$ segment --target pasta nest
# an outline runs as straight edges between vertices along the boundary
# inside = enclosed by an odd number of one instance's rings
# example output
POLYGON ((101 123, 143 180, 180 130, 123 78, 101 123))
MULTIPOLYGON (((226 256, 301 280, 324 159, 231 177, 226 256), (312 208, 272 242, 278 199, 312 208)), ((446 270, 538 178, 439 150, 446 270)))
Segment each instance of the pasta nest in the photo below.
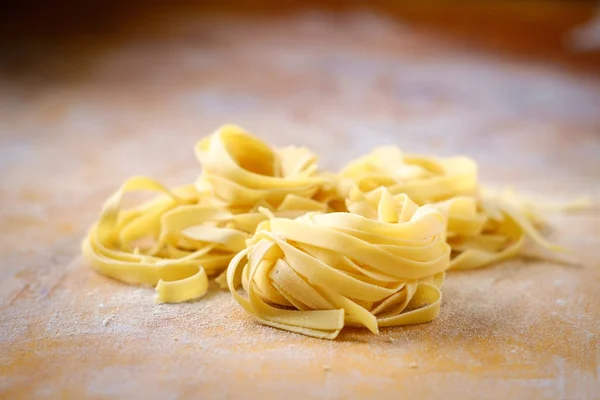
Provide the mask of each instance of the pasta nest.
POLYGON ((367 192, 383 185, 392 193, 405 193, 419 205, 432 204, 447 217, 447 240, 452 249, 451 269, 471 269, 481 267, 516 256, 521 250, 527 236, 540 246, 557 251, 563 249, 547 242, 539 233, 533 224, 534 216, 523 211, 523 207, 504 197, 491 195, 478 186, 476 162, 466 157, 454 157, 444 158, 409 155, 394 147, 381 147, 345 166, 340 173, 340 192, 348 196, 351 191, 357 189, 367 192))
POLYGON ((204 295, 208 287, 207 275, 217 274, 225 270, 233 256, 243 249, 259 223, 269 217, 295 218, 308 212, 329 212, 328 202, 335 200, 335 175, 318 172, 315 155, 306 149, 290 147, 276 152, 236 126, 224 126, 211 136, 199 142, 196 149, 198 157, 203 166, 203 172, 197 186, 189 185, 172 191, 156 181, 145 177, 135 177, 128 180, 106 201, 98 222, 93 225, 82 245, 83 254, 97 271, 112 278, 135 284, 157 285, 157 301, 174 302, 184 301, 204 295), (158 192, 158 198, 132 209, 122 209, 122 200, 129 192, 158 192))
POLYGON ((442 201, 459 195, 475 195, 477 191, 477 164, 469 158, 463 157, 437 158, 406 154, 396 147, 381 147, 375 149, 370 153, 348 164, 340 171, 340 191, 346 196, 354 186, 365 193, 384 185, 392 194, 405 193, 414 201, 420 205, 442 201))
POLYGON ((382 187, 365 194, 353 189, 348 206, 350 211, 325 214, 309 213, 294 220, 275 218, 260 223, 247 248, 234 257, 227 271, 227 283, 235 299, 248 312, 267 325, 320 338, 335 338, 344 326, 364 326, 376 334, 379 327, 420 323, 433 320, 439 313, 444 272, 449 266, 450 248, 445 240, 446 217, 435 207, 430 205, 420 207, 405 194, 392 195, 387 188, 382 187), (240 284, 247 296, 237 292, 240 284))
POLYGON ((180 302, 202 297, 208 289, 208 276, 221 273, 216 282, 228 288, 242 307, 265 324, 315 337, 335 338, 344 326, 364 326, 376 333, 381 326, 413 324, 430 321, 439 314, 441 291, 445 270, 478 268, 519 255, 527 236, 548 249, 563 250, 545 241, 536 228, 536 217, 530 207, 514 196, 493 194, 479 187, 476 162, 466 157, 439 158, 409 155, 394 147, 379 148, 349 164, 338 175, 319 170, 315 154, 305 148, 273 148, 235 125, 225 125, 197 144, 195 150, 203 169, 196 183, 170 190, 151 178, 137 177, 129 179, 106 202, 98 220, 91 228, 82 245, 83 255, 99 273, 129 283, 155 286, 159 302, 180 302), (133 208, 123 208, 122 201, 130 192, 149 192, 159 194, 155 199, 133 208))
POLYGON ((258 208, 246 213, 234 213, 225 208, 199 202, 198 192, 191 186, 170 190, 153 180, 143 177, 135 177, 128 180, 106 203, 98 222, 93 225, 83 244, 83 254, 97 271, 112 278, 135 284, 157 285, 158 300, 164 302, 179 302, 204 295, 208 287, 207 276, 222 272, 236 253, 243 250, 258 224, 269 216, 293 216, 307 212, 324 209, 321 205, 305 202, 294 196, 289 196, 278 208, 271 210, 258 208), (151 201, 133 209, 121 210, 121 200, 127 193, 137 191, 158 191, 162 195, 151 201))
POLYGON ((311 201, 323 204, 335 200, 337 194, 336 190, 337 178, 335 174, 322 172, 318 168, 316 155, 306 148, 288 147, 281 149, 274 149, 236 125, 224 125, 212 135, 198 142, 195 149, 196 154, 203 167, 203 173, 196 183, 199 193, 207 193, 211 199, 222 205, 239 210, 253 209, 258 205, 277 209, 289 196, 293 196, 299 204, 299 199, 305 199, 302 204, 311 206, 311 201))

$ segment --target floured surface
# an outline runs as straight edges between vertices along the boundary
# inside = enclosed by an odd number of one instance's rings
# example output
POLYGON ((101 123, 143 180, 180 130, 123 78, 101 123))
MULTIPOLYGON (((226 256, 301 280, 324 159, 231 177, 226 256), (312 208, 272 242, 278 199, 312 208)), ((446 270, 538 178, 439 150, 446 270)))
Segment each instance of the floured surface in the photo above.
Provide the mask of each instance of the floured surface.
MULTIPOLYGON (((256 17, 245 20, 210 18, 193 21, 180 17, 157 31, 152 39, 129 35, 75 57, 78 73, 61 75, 55 80, 4 80, 0 101, 0 279, 0 393, 5 396, 72 397, 224 398, 269 396, 343 398, 351 396, 490 396, 502 398, 590 398, 600 394, 600 255, 600 215, 597 207, 600 190, 600 82, 539 64, 527 64, 471 53, 377 15, 309 13, 274 20, 256 17), (450 273, 445 285, 441 317, 427 325, 384 329, 379 337, 362 330, 345 330, 335 343, 312 339, 257 325, 225 293, 213 288, 204 300, 178 305, 154 305, 152 290, 127 286, 95 274, 78 259, 79 242, 107 195, 131 174, 146 174, 173 185, 192 181, 200 173, 191 148, 197 140, 224 122, 235 122, 276 145, 297 144, 315 148, 326 168, 335 168, 377 145, 394 144, 413 152, 471 155, 481 166, 481 179, 496 186, 511 184, 521 192, 559 201, 587 193, 596 200, 596 207, 578 215, 551 217, 553 241, 573 249, 584 266, 568 267, 539 262, 513 261, 480 271, 450 273)), ((58 61, 48 66, 51 71, 71 71, 58 61)))

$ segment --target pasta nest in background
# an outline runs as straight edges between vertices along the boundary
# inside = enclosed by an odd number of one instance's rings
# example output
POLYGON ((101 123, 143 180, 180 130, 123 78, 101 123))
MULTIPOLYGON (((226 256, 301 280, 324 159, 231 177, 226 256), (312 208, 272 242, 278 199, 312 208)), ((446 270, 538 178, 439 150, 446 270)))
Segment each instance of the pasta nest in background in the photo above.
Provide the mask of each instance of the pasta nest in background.
POLYGON ((239 210, 250 210, 260 206, 275 209, 292 198, 294 204, 286 204, 286 208, 303 210, 320 207, 322 211, 328 211, 327 207, 321 207, 337 199, 337 178, 335 174, 319 171, 316 155, 306 148, 290 147, 275 149, 235 125, 225 125, 210 136, 199 141, 195 149, 196 155, 203 168, 203 172, 196 184, 198 191, 217 204, 239 210))
POLYGON ((429 205, 420 207, 405 194, 393 195, 383 187, 365 194, 354 190, 348 213, 310 213, 293 220, 277 218, 262 222, 246 248, 233 259, 227 272, 227 284, 236 301, 259 320, 268 325, 320 338, 335 338, 345 325, 366 327, 376 334, 380 326, 405 325, 430 321, 438 315, 441 299, 440 289, 445 271, 449 267, 450 249, 445 240, 446 218, 436 207, 429 205), (237 290, 240 284, 248 296, 242 296, 237 290))
POLYGON ((399 149, 395 147, 380 147, 348 164, 339 173, 341 195, 347 197, 351 189, 355 187, 366 193, 383 185, 393 194, 405 193, 419 205, 442 201, 456 196, 465 195, 470 196, 476 194, 478 189, 477 176, 477 166, 474 161, 466 157, 439 158, 405 154, 399 149))
POLYGON ((405 193, 419 205, 432 204, 447 217, 447 240, 452 249, 451 269, 470 269, 482 267, 517 255, 523 246, 526 234, 538 245, 555 250, 562 249, 549 243, 541 236, 533 224, 536 216, 519 206, 514 198, 492 195, 479 187, 477 173, 477 164, 468 157, 456 157, 444 158, 409 155, 394 147, 381 147, 345 166, 340 173, 340 192, 347 197, 353 189, 368 191, 384 186, 392 193, 405 193))
POLYGON ((157 285, 157 300, 163 302, 179 302, 203 296, 208 288, 207 275, 217 274, 225 270, 233 256, 244 249, 259 223, 270 217, 295 218, 308 212, 329 212, 328 202, 336 198, 335 175, 319 172, 314 154, 303 148, 288 148, 277 152, 236 126, 225 126, 197 144, 197 154, 204 170, 196 186, 190 185, 171 191, 151 178, 135 177, 124 183, 120 189, 107 200, 97 223, 93 225, 83 244, 83 254, 97 271, 105 275, 128 283, 157 285), (127 193, 140 191, 159 192, 157 199, 130 210, 121 210, 121 200, 127 193))

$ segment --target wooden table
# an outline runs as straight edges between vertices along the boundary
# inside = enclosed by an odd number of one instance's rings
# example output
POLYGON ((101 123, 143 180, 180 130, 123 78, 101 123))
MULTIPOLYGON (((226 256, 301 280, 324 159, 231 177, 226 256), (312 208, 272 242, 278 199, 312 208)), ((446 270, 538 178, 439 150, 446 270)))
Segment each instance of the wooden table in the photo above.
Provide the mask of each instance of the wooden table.
POLYGON ((289 12, 278 16, 188 12, 148 16, 114 37, 90 37, 51 47, 0 77, 0 388, 0 397, 7 398, 405 398, 477 398, 578 399, 600 397, 600 212, 600 81, 592 69, 478 48, 374 11, 318 11, 289 12), (559 202, 585 194, 596 200, 595 207, 577 215, 551 215, 552 240, 572 249, 583 266, 562 266, 540 261, 514 260, 491 268, 447 275, 441 316, 431 324, 383 329, 379 337, 362 330, 345 330, 335 342, 317 340, 261 326, 241 311, 228 294, 213 287, 204 300, 178 305, 154 305, 152 289, 131 287, 95 274, 79 258, 79 241, 98 214, 103 200, 127 177, 141 173, 174 185, 191 181, 201 172, 191 150, 196 141, 226 121, 238 123, 275 145, 297 144, 312 147, 321 157, 323 167, 336 169, 376 145, 394 144, 412 152, 471 155, 481 166, 481 180, 491 186, 513 185, 520 193, 559 202))

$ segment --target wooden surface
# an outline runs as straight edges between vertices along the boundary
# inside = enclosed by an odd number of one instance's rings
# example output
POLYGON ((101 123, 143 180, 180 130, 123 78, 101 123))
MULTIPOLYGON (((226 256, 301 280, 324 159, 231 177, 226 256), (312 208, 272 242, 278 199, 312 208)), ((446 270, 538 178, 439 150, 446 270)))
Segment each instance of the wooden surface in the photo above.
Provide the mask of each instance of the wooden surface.
POLYGON ((309 11, 272 17, 181 13, 155 21, 150 35, 132 30, 116 37, 53 48, 34 69, 4 72, 0 82, 0 390, 2 398, 360 398, 462 398, 582 399, 600 397, 600 211, 600 83, 596 73, 546 61, 464 46, 460 42, 378 13, 309 11), (152 289, 130 287, 95 274, 78 257, 80 239, 97 216, 103 200, 127 177, 143 173, 173 185, 192 181, 200 172, 192 150, 196 141, 224 122, 236 122, 276 145, 308 145, 320 155, 324 167, 337 168, 376 145, 395 144, 411 152, 471 155, 481 166, 481 180, 492 186, 512 185, 523 194, 556 202, 587 194, 596 200, 595 207, 579 215, 551 215, 552 240, 572 249, 582 266, 561 266, 539 261, 516 260, 483 270, 448 274, 441 315, 435 322, 418 326, 383 329, 379 337, 362 330, 345 330, 336 342, 317 340, 257 325, 225 293, 213 288, 204 300, 178 305, 154 305, 152 289))

